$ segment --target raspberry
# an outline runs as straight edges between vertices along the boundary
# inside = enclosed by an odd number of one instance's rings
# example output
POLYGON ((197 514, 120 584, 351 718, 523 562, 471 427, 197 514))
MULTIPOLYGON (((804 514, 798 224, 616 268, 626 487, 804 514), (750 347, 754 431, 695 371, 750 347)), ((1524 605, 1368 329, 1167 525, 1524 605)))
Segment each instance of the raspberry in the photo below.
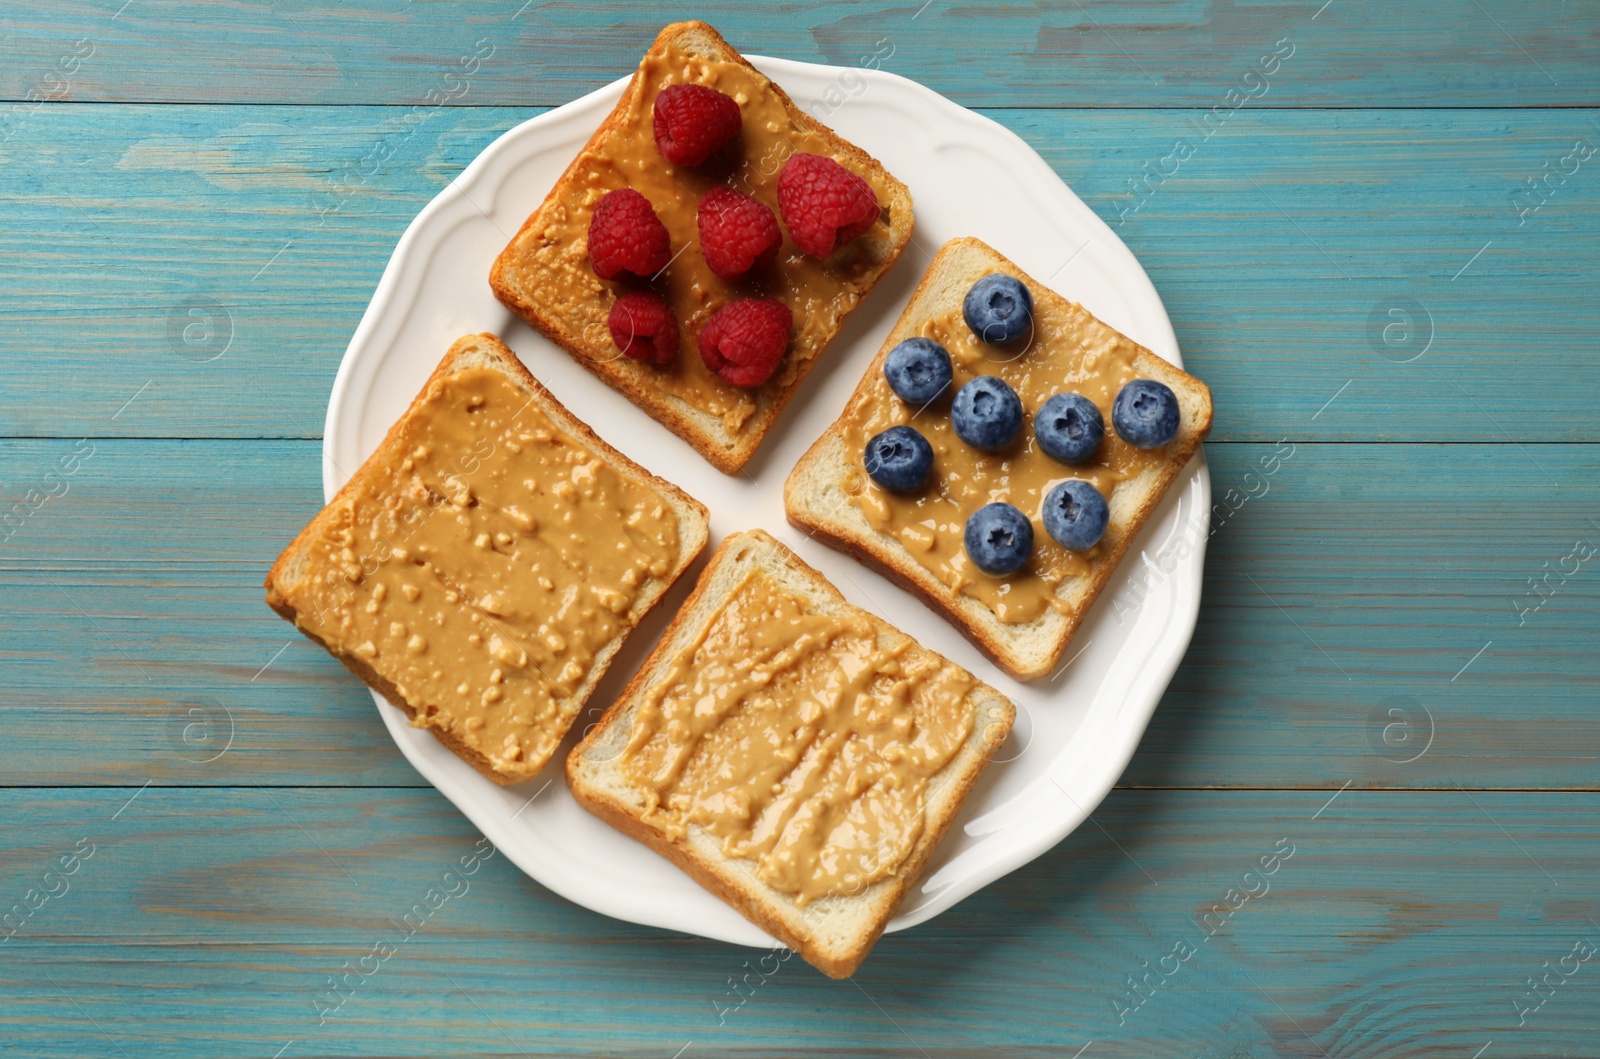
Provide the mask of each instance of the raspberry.
POLYGON ((669 234, 645 196, 629 187, 608 192, 595 207, 588 230, 588 254, 595 273, 603 279, 613 279, 626 272, 642 279, 648 279, 667 266, 671 258, 669 234))
POLYGON ((614 342, 623 354, 631 359, 647 361, 659 365, 670 364, 679 351, 679 330, 677 320, 664 300, 654 292, 632 291, 621 296, 614 304, 608 316, 608 327, 614 342))
POLYGON ((781 360, 788 345, 793 315, 785 304, 774 299, 746 299, 728 303, 716 311, 699 331, 698 340, 701 357, 707 367, 728 384, 743 387, 759 386, 771 377, 781 360))
POLYGON ((733 139, 741 129, 741 112, 737 102, 722 92, 697 84, 679 84, 666 87, 657 94, 654 104, 653 131, 659 152, 666 161, 673 164, 697 166, 733 139))
POLYGON ((814 154, 796 153, 788 159, 779 175, 777 197, 784 223, 797 246, 812 257, 825 258, 872 227, 880 216, 876 194, 865 180, 830 158, 814 154))
POLYGON ((724 186, 716 186, 706 193, 699 205, 697 218, 702 254, 709 267, 720 278, 731 281, 742 280, 756 268, 770 266, 775 259, 783 236, 770 208, 752 198, 724 186))

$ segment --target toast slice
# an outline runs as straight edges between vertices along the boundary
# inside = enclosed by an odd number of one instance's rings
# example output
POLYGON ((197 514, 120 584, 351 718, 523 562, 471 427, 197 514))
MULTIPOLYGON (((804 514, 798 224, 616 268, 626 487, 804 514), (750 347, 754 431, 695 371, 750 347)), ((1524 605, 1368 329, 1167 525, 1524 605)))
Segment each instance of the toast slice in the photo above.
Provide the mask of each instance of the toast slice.
POLYGON ((705 507, 619 454, 558 403, 497 337, 479 333, 455 341, 406 412, 348 482, 283 552, 265 578, 267 604, 485 776, 502 786, 530 779, 545 765, 629 632, 702 550, 709 534, 705 507))
POLYGON ((503 303, 690 445, 721 471, 736 474, 749 460, 794 392, 851 311, 899 256, 912 235, 911 193, 877 161, 805 113, 707 24, 690 20, 666 26, 649 50, 617 105, 493 265, 490 286, 503 303), (877 195, 883 217, 869 231, 822 261, 802 255, 786 232, 775 266, 745 281, 730 283, 712 274, 699 251, 696 211, 701 196, 712 187, 724 183, 763 202, 779 217, 775 186, 783 163, 796 152, 827 155, 867 181, 877 195), (670 233, 674 260, 650 284, 676 311, 682 342, 674 364, 660 366, 623 357, 608 331, 607 317, 617 296, 639 285, 598 279, 587 258, 587 231, 594 206, 605 193, 627 186, 645 194, 670 233), (774 296, 793 311, 794 327, 788 351, 772 378, 757 388, 726 385, 702 363, 694 337, 709 315, 730 300, 774 296), (661 87, 684 82, 705 84, 732 96, 742 106, 742 132, 733 143, 698 167, 668 165, 661 157, 652 134, 652 106, 661 87))
POLYGON ((998 665, 1019 679, 1033 679, 1053 671, 1083 618, 1137 534, 1210 429, 1212 408, 1210 389, 1029 276, 1002 255, 976 239, 960 237, 942 247, 840 417, 794 466, 785 484, 785 508, 791 524, 866 563, 914 593, 952 622, 998 665), (950 396, 975 375, 998 375, 1012 385, 1023 401, 1024 419, 1018 442, 991 457, 966 446, 949 428, 950 396), (991 500, 1006 500, 1021 509, 1034 524, 1034 553, 1027 566, 1010 577, 992 577, 975 568, 965 556, 960 533, 969 514, 991 500), (964 295, 976 280, 995 271, 1021 279, 1033 297, 1033 331, 1017 348, 990 346, 971 332, 961 317, 964 295), (1105 437, 1091 461, 1079 467, 1056 462, 1035 447, 1032 416, 1049 395, 1066 390, 1081 392, 1101 409, 1105 437), (1102 540, 1088 551, 1070 552, 1048 537, 1038 512, 1049 485, 1068 478, 1088 478, 1107 497, 1111 519, 1102 540), (910 497, 885 493, 863 472, 864 441, 898 422, 909 424, 927 437, 936 454, 928 486, 910 497), (1137 449, 1115 436, 1111 404, 1121 386, 1133 378, 1152 378, 1172 388, 1181 409, 1178 435, 1156 450, 1137 449), (953 360, 954 380, 944 393, 919 409, 897 398, 884 379, 884 360, 897 343, 919 335, 945 344, 953 360))
POLYGON ((567 781, 580 804, 626 834, 647 844, 830 977, 848 977, 860 965, 946 833, 982 770, 1010 731, 1016 708, 994 689, 843 598, 823 577, 768 534, 758 530, 732 535, 719 547, 685 605, 627 689, 567 758, 567 781))

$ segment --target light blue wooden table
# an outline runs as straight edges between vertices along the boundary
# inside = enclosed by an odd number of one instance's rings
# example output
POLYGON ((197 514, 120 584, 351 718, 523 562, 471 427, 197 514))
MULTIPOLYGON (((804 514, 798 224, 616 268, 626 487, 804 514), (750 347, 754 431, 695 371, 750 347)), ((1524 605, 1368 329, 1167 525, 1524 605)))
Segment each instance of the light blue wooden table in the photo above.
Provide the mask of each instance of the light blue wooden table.
POLYGON ((1600 10, 1591 2, 1481 0, 978 4, 667 5, 259 0, 13 0, 0 11, 0 600, 0 909, 0 1052, 22 1056, 779 1056, 1479 1057, 1600 1056, 1600 516, 1600 111, 1600 10), (852 982, 829 982, 796 961, 750 978, 747 951, 612 921, 557 899, 496 856, 331 1013, 325 994, 479 836, 394 750, 363 688, 261 604, 266 564, 319 505, 319 432, 338 359, 404 225, 489 141, 518 122, 628 72, 660 24, 693 13, 748 51, 853 66, 872 59, 994 117, 1027 139, 1138 254, 1167 302, 1188 366, 1212 385, 1219 410, 1208 453, 1219 501, 1199 630, 1119 790, 1060 847, 925 926, 886 939, 852 982), (1253 472, 1283 438, 1295 453, 1268 478, 1253 472))

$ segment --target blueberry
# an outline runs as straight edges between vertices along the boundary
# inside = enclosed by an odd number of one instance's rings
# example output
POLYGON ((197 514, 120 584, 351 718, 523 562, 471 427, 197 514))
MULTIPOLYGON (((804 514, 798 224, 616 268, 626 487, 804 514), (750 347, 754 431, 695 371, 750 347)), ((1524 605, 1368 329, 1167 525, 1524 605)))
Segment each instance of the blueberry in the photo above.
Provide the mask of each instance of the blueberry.
POLYGON ((993 502, 981 508, 968 518, 964 532, 964 543, 967 554, 980 569, 992 575, 1004 575, 1016 572, 1027 562, 1033 548, 1033 527, 1028 518, 1017 508, 1007 503, 993 502))
POLYGON ((1113 402, 1112 423, 1117 435, 1130 444, 1140 448, 1154 449, 1171 440, 1177 432, 1179 424, 1179 409, 1176 397, 1171 389, 1158 381, 1147 379, 1136 379, 1123 386, 1113 402))
POLYGON ((914 428, 898 424, 878 434, 867 442, 864 455, 865 469, 874 482, 885 489, 897 492, 905 492, 919 489, 925 481, 933 460, 933 450, 928 441, 914 428))
POLYGON ((1003 380, 994 376, 978 376, 963 386, 958 392, 952 404, 951 415, 952 426, 959 437, 970 446, 985 451, 996 451, 1005 447, 1016 437, 1022 421, 1022 404, 1015 391, 1003 380))
POLYGON ((923 337, 915 337, 899 343, 889 353, 884 362, 884 372, 890 388, 902 399, 915 405, 924 405, 936 398, 952 382, 952 364, 947 350, 937 342, 923 337))
POLYGON ((969 328, 984 341, 993 344, 1004 344, 1026 335, 1031 330, 1033 307, 1031 295, 1026 286, 1013 276, 994 272, 978 280, 968 291, 963 301, 963 316, 969 328))
POLYGON ((1103 418, 1099 408, 1085 397, 1076 393, 1066 392, 1053 395, 1041 407, 1034 417, 1034 430, 1039 448, 1054 459, 1068 463, 1080 463, 1090 458, 1100 445, 1104 432, 1103 418))
POLYGON ((1102 537, 1110 520, 1107 500, 1094 485, 1081 479, 1071 479, 1059 483, 1048 492, 1042 506, 1042 520, 1048 534, 1063 547, 1080 551, 1093 547, 1102 537))

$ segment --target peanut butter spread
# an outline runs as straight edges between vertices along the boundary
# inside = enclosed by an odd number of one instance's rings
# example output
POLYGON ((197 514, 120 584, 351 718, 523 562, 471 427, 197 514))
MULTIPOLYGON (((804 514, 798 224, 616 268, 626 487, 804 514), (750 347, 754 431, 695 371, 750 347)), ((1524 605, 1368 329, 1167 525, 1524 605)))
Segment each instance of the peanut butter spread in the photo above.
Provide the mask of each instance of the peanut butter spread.
POLYGON ((1138 376, 1133 361, 1141 347, 1074 304, 1035 297, 1034 334, 1015 349, 983 343, 966 325, 959 308, 925 321, 919 329, 892 335, 893 344, 917 334, 943 344, 952 358, 953 380, 948 390, 923 410, 907 404, 892 392, 877 361, 845 412, 843 436, 854 465, 843 486, 873 528, 899 539, 913 558, 952 590, 982 601, 1004 623, 1027 623, 1056 606, 1058 587, 1070 579, 1086 576, 1116 530, 1092 548, 1077 553, 1058 545, 1044 530, 1040 509, 1051 486, 1071 478, 1086 479, 1110 499, 1117 484, 1159 464, 1162 456, 1125 444, 1111 428, 1111 404, 1122 385, 1138 376), (1017 440, 1000 453, 985 453, 965 444, 951 429, 950 406, 954 392, 977 375, 999 375, 1019 394, 1025 415, 1017 440), (1029 516, 1034 525, 1034 552, 1024 569, 1009 577, 989 575, 971 563, 962 544, 966 519, 992 501, 1007 501, 1029 516), (1106 425, 1104 440, 1092 461, 1078 465, 1063 464, 1037 448, 1032 416, 1049 397, 1064 390, 1081 393, 1099 407, 1106 425), (928 484, 918 493, 900 496, 880 489, 864 472, 860 459, 868 439, 896 424, 910 424, 928 439, 935 456, 928 484))
POLYGON ((302 614, 302 624, 325 641, 343 645, 392 684, 416 712, 413 724, 448 733, 502 771, 534 770, 554 751, 576 706, 559 703, 582 686, 598 651, 635 622, 633 607, 648 579, 668 574, 679 553, 677 514, 653 488, 624 476, 567 433, 498 371, 470 367, 434 382, 400 426, 399 457, 385 461, 308 550, 308 580, 326 588, 322 610, 302 614))
POLYGON ((640 363, 643 384, 656 386, 702 411, 721 418, 728 433, 737 435, 755 410, 759 392, 780 392, 816 354, 863 292, 858 289, 878 268, 870 248, 887 236, 882 223, 824 261, 805 256, 785 234, 775 267, 736 284, 720 279, 707 267, 698 245, 697 209, 701 197, 714 185, 725 184, 760 201, 781 218, 776 197, 777 178, 785 161, 795 152, 830 156, 865 179, 883 204, 890 200, 882 173, 844 155, 821 133, 797 126, 770 80, 745 65, 693 56, 672 45, 662 54, 648 54, 635 78, 633 100, 615 127, 582 152, 574 164, 578 193, 546 203, 536 217, 537 232, 526 245, 533 269, 539 273, 538 295, 547 312, 574 323, 585 348, 604 352, 602 360, 621 359, 605 323, 612 304, 629 285, 597 278, 587 259, 587 230, 595 204, 610 191, 630 186, 648 198, 670 235, 673 260, 651 286, 660 291, 677 314, 682 342, 675 363, 662 367, 640 363), (693 337, 708 317, 726 302, 753 296, 783 300, 794 316, 794 330, 788 353, 773 378, 757 390, 746 390, 725 384, 702 363, 693 337), (660 89, 678 83, 698 83, 730 95, 742 109, 742 131, 733 144, 699 167, 673 166, 661 158, 653 134, 653 104, 660 89))
POLYGON ((923 833, 929 780, 953 759, 972 731, 971 675, 859 611, 826 614, 757 570, 737 588, 727 605, 642 696, 622 766, 648 792, 647 818, 680 836, 693 824, 720 841, 725 855, 748 862, 755 877, 804 905, 823 896, 852 894, 897 872, 923 833))

